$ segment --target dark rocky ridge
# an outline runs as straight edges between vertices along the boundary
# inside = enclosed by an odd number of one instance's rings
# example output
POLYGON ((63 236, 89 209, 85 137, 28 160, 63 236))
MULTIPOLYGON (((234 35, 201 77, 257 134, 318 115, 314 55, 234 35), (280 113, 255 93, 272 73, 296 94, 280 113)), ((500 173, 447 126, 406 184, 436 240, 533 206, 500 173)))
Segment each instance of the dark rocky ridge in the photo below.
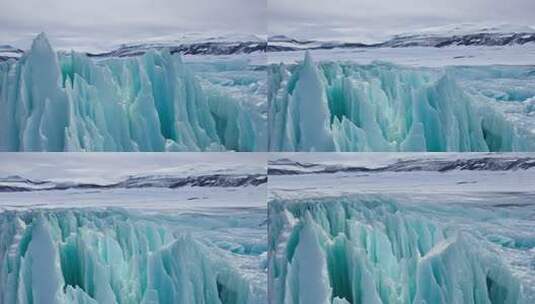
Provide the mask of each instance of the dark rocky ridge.
POLYGON ((267 42, 251 41, 246 41, 242 42, 205 42, 186 44, 179 44, 175 46, 160 44, 146 44, 128 45, 122 46, 112 51, 104 53, 87 53, 88 56, 93 57, 129 57, 141 55, 150 50, 159 50, 168 49, 171 54, 178 53, 184 55, 223 55, 244 54, 248 54, 256 52, 265 52, 267 47, 267 42))
POLYGON ((16 180, 9 178, 0 178, 0 192, 11 192, 44 191, 57 190, 80 189, 94 189, 98 190, 115 189, 150 188, 164 188, 175 189, 183 187, 237 187, 258 186, 267 183, 267 176, 264 174, 241 175, 237 174, 215 174, 213 175, 207 175, 180 177, 174 176, 136 176, 130 177, 120 182, 108 184, 86 183, 58 183, 51 181, 37 181, 21 178, 16 180), (46 185, 38 188, 33 188, 30 185, 46 185), (22 186, 25 183, 29 185, 27 187, 22 186), (18 184, 12 186, 13 181, 18 184))
POLYGON ((288 175, 311 174, 325 174, 343 172, 348 173, 353 172, 357 173, 402 172, 428 171, 447 172, 456 170, 465 171, 499 171, 522 170, 527 170, 535 167, 535 158, 529 157, 516 158, 510 157, 482 157, 482 158, 450 160, 442 159, 413 159, 403 160, 384 166, 371 168, 363 166, 350 166, 338 165, 304 164, 285 159, 280 160, 270 161, 268 169, 268 175, 288 175), (281 168, 280 166, 286 166, 281 168))
MULTIPOLYGON (((111 51, 102 53, 86 53, 87 56, 96 58, 117 57, 132 57, 142 55, 151 50, 160 50, 168 49, 171 54, 194 55, 223 55, 248 54, 258 52, 265 52, 267 47, 267 41, 241 41, 237 42, 204 42, 170 45, 171 44, 156 43, 123 45, 111 51)), ((0 50, 4 55, 0 54, 0 62, 10 59, 18 59, 24 54, 23 50, 17 49, 10 46, 0 46, 0 50), (4 52, 2 48, 6 48, 4 52)))
POLYGON ((388 47, 392 48, 405 47, 434 47, 438 48, 450 46, 494 46, 521 45, 535 42, 535 33, 521 32, 517 33, 478 33, 459 35, 446 36, 434 35, 398 35, 387 41, 373 44, 340 42, 326 42, 311 40, 300 40, 282 35, 271 36, 268 40, 267 51, 270 52, 309 50, 345 48, 375 48, 388 47), (282 42, 286 45, 277 45, 282 42), (292 43, 295 47, 291 47, 292 43))

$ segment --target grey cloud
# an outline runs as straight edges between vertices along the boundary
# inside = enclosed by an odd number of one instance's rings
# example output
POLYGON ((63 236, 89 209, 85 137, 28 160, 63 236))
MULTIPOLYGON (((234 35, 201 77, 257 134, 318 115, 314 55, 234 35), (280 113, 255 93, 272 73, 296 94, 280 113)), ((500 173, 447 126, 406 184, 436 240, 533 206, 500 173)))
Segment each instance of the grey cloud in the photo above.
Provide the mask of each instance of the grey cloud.
POLYGON ((28 36, 32 36, 42 31, 47 32, 48 36, 67 44, 70 37, 83 37, 90 42, 100 40, 129 42, 129 40, 138 40, 150 37, 193 32, 205 33, 209 32, 248 33, 264 34, 266 30, 266 0, 227 0, 223 1, 201 0, 101 0, 82 1, 62 0, 18 0, 16 1, 3 1, 0 5, 0 43, 15 41, 26 41, 28 36))
POLYGON ((415 29, 457 23, 483 23, 490 24, 507 23, 521 25, 531 25, 535 23, 532 16, 535 9, 535 1, 529 0, 512 0, 508 1, 496 0, 403 0, 336 0, 332 1, 310 0, 269 0, 268 5, 269 33, 294 33, 312 36, 318 36, 333 35, 332 31, 341 35, 349 35, 353 33, 386 34, 415 29))

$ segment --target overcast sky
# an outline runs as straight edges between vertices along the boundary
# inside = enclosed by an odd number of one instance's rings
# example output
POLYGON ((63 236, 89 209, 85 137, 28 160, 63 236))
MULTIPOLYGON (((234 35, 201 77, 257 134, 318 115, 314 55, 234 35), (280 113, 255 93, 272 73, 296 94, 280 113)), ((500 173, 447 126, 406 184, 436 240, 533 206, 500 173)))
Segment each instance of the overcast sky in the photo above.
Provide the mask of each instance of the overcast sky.
POLYGON ((18 175, 27 178, 45 180, 72 180, 89 182, 108 181, 120 179, 130 175, 157 174, 186 175, 186 176, 204 174, 218 173, 261 174, 265 172, 267 153, 232 153, 222 152, 220 153, 4 153, 0 159, 0 177, 18 175))
POLYGON ((55 47, 62 48, 92 46, 96 48, 100 46, 106 47, 112 42, 126 42, 146 39, 150 37, 175 35, 191 32, 213 32, 266 34, 266 0, 88 0, 2 0, 0 4, 0 43, 6 43, 22 45, 27 44, 28 39, 45 30, 55 47))
POLYGON ((5 0, 0 3, 0 42, 26 48, 37 33, 45 30, 55 48, 64 49, 72 48, 90 51, 107 49, 120 43, 140 41, 156 37, 178 37, 185 33, 195 32, 200 33, 217 32, 251 34, 264 34, 267 27, 271 35, 281 33, 306 38, 336 39, 342 37, 354 40, 365 40, 372 41, 389 35, 414 29, 460 23, 478 23, 491 24, 508 23, 534 26, 535 0, 320 0, 90 0, 5 0))
POLYGON ((458 23, 479 23, 490 24, 507 23, 519 25, 535 25, 535 0, 334 0, 330 1, 318 0, 268 0, 268 29, 270 34, 277 34, 281 33, 304 38, 319 38, 358 37, 359 40, 368 38, 372 40, 393 34, 419 28, 432 27, 458 23))

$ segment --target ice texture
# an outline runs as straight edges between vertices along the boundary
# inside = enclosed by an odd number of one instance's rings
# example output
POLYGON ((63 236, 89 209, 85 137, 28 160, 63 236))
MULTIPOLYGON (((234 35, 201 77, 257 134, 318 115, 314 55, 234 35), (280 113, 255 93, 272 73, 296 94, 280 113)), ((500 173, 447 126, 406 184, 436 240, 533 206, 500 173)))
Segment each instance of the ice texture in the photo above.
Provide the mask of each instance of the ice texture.
POLYGON ((271 151, 458 151, 535 151, 535 123, 532 100, 535 95, 533 68, 500 66, 425 68, 411 68, 388 63, 377 62, 366 65, 343 61, 327 61, 315 64, 307 52, 304 61, 297 65, 273 64, 269 67, 269 91, 268 96, 270 111, 269 125, 270 133, 269 147, 271 151))
MULTIPOLYGON (((223 86, 200 80, 182 60, 180 55, 171 55, 169 51, 148 51, 142 56, 127 58, 113 58, 94 60, 81 53, 76 52, 55 54, 44 33, 40 34, 33 42, 30 50, 18 60, 10 60, 0 63, 0 151, 220 151, 225 150, 248 151, 265 151, 267 147, 266 119, 258 100, 264 98, 261 84, 249 82, 241 94, 220 88, 223 86)), ((236 82, 231 78, 226 85, 231 86, 236 82)))
POLYGON ((266 303, 267 287, 262 270, 265 264, 266 239, 258 236, 266 232, 256 233, 254 228, 265 216, 265 210, 246 213, 234 212, 239 218, 233 220, 227 215, 211 215, 196 213, 177 215, 154 215, 132 213, 119 209, 82 209, 8 211, 0 212, 0 303, 32 303, 36 304, 75 303, 93 304, 100 303, 141 303, 145 304, 182 303, 266 303), (214 227, 208 232, 205 227, 214 227))
POLYGON ((487 202, 468 204, 446 204, 432 200, 413 203, 410 199, 402 202, 392 197, 381 195, 356 195, 292 200, 276 199, 269 203, 270 222, 269 235, 270 303, 314 304, 335 303, 475 303, 532 303, 535 299, 535 274, 531 266, 535 241, 532 218, 535 210, 529 200, 517 205, 492 204, 487 202))

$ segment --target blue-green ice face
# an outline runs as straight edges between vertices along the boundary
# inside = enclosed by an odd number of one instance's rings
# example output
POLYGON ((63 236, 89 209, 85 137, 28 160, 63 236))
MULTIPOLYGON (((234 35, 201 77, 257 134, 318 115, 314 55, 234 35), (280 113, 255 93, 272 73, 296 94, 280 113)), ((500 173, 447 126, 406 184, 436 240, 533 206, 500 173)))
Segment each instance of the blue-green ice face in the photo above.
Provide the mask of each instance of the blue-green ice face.
POLYGON ((265 230, 256 227, 265 220, 265 211, 234 212, 217 214, 153 214, 148 215, 116 209, 86 209, 7 211, 0 213, 0 242, 0 256, 4 262, 0 266, 2 272, 0 298, 5 303, 133 303, 261 303, 266 301, 267 286, 261 254, 266 251, 265 230), (238 224, 228 220, 239 214, 242 221, 238 224), (211 226, 219 228, 206 229, 211 226))
POLYGON ((524 225, 532 226, 529 215, 535 212, 532 204, 513 210, 487 204, 457 203, 450 204, 442 202, 438 194, 433 201, 408 201, 398 202, 395 197, 368 195, 364 196, 305 199, 299 201, 279 200, 270 202, 270 270, 274 303, 297 303, 310 300, 310 295, 323 300, 314 303, 492 303, 529 303, 535 299, 535 292, 532 287, 533 274, 528 261, 532 255, 526 253, 527 248, 533 248, 533 234, 518 231, 524 225))
MULTIPOLYGON (((198 76, 184 63, 179 55, 171 55, 169 50, 149 51, 145 55, 126 59, 120 58, 97 60, 81 53, 55 54, 45 35, 41 34, 34 41, 31 49, 20 60, 3 62, 0 66, 1 92, 0 113, 0 151, 227 151, 265 151, 267 143, 266 121, 265 74, 257 65, 249 65, 247 59, 233 58, 226 63, 205 61, 198 76)), ((197 63, 192 69, 200 69, 197 63)))
POLYGON ((267 303, 267 262, 266 203, 267 181, 264 155, 259 153, 7 153, 0 160, 0 283, 0 303, 47 303, 51 304, 112 303, 136 304, 143 303, 199 303, 232 304, 267 303))
POLYGON ((533 114, 534 78, 531 67, 512 66, 425 68, 412 68, 386 63, 375 63, 363 65, 342 61, 326 61, 314 64, 308 52, 303 63, 295 65, 271 65, 269 70, 270 138, 270 150, 275 151, 414 151, 458 151, 462 152, 479 151, 534 151, 535 145, 533 114))

